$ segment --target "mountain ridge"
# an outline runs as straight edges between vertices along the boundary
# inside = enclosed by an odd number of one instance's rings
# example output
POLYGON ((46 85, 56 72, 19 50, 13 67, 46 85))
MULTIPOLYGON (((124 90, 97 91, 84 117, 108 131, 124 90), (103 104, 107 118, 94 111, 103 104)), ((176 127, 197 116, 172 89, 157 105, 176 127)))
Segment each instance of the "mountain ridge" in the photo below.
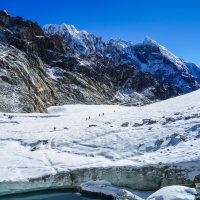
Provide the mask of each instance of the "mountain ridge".
MULTIPOLYGON (((89 33, 85 31, 77 31, 75 27, 62 24, 61 29, 53 28, 48 24, 49 33, 41 28, 37 23, 18 17, 13 17, 4 11, 0 11, 0 42, 1 46, 0 51, 0 67, 1 101, 0 112, 47 112, 47 106, 69 104, 118 104, 139 106, 162 100, 198 89, 200 81, 200 70, 198 66, 192 63, 186 63, 176 57, 169 58, 168 50, 164 51, 159 45, 135 44, 121 40, 110 40, 106 44, 101 38, 89 33), (8 88, 12 88, 14 96, 5 92, 8 88), (11 95, 14 100, 10 101, 11 95), (167 56, 162 52, 163 50, 167 56)), ((152 40, 148 42, 154 43, 152 40)))
MULTIPOLYGON (((138 43, 134 44, 132 42, 128 42, 124 40, 118 39, 112 39, 105 42, 101 39, 97 43, 100 48, 98 50, 96 47, 94 38, 101 38, 87 32, 78 31, 74 26, 72 26, 75 33, 75 35, 70 36, 70 25, 62 24, 60 25, 50 24, 43 27, 44 32, 50 35, 58 34, 63 37, 68 44, 69 37, 74 38, 74 42, 71 47, 76 46, 77 41, 81 45, 83 49, 88 49, 85 51, 77 50, 76 53, 80 55, 86 55, 95 53, 107 58, 109 58, 115 62, 121 64, 127 64, 136 65, 140 70, 145 72, 149 72, 153 75, 156 75, 158 64, 152 71, 152 65, 148 66, 144 66, 146 62, 140 60, 141 56, 136 55, 137 51, 134 49, 136 46, 140 47, 147 46, 151 46, 153 50, 149 53, 153 53, 163 57, 162 59, 166 59, 170 62, 173 63, 177 70, 182 71, 182 76, 190 78, 189 82, 193 81, 193 88, 189 88, 192 86, 188 83, 183 83, 181 86, 178 79, 174 84, 179 87, 184 92, 189 92, 194 90, 198 88, 200 83, 198 78, 194 72, 198 71, 198 77, 200 73, 200 67, 194 64, 190 64, 181 59, 176 56, 163 46, 158 43, 147 36, 142 43, 138 43), (91 45, 88 45, 82 38, 84 37, 81 35, 91 35, 87 38, 87 42, 91 45), (117 60, 114 54, 116 54, 118 53, 121 60, 117 60), (196 80, 192 80, 192 76, 191 78, 187 77, 191 75, 190 74, 196 78, 196 80), (185 87, 185 84, 188 84, 188 87, 185 87), (155 51, 157 47, 159 51, 155 51), (124 55, 126 59, 122 59, 124 55), (113 54, 113 49, 117 49, 115 50, 113 54), (88 39, 92 38, 92 40, 88 39)), ((156 77, 162 82, 163 77, 159 77, 158 74, 156 77)), ((152 60, 147 59, 148 62, 152 60)), ((156 58, 154 55, 154 61, 156 58)), ((159 68, 163 68, 163 65, 159 68)), ((159 61, 159 59, 156 60, 159 61)))

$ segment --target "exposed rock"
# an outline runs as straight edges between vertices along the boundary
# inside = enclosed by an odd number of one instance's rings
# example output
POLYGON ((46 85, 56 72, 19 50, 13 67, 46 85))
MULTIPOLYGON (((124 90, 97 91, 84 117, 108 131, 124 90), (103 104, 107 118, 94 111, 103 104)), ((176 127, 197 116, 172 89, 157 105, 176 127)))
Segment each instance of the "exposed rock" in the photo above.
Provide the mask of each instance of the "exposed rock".
POLYGON ((143 124, 149 125, 154 124, 158 121, 151 119, 143 119, 143 124))
POLYGON ((129 126, 129 122, 124 122, 124 124, 123 122, 121 126, 124 127, 128 127, 129 126))
POLYGON ((54 103, 55 96, 54 93, 54 89, 50 81, 45 73, 44 65, 40 59, 37 60, 33 58, 29 57, 21 51, 11 46, 4 43, 0 43, 0 83, 1 87, 0 96, 1 94, 0 103, 0 108, 1 112, 31 112, 35 111, 40 112, 46 112, 46 106, 54 103))
POLYGON ((0 26, 4 26, 8 24, 10 20, 10 18, 11 18, 7 12, 8 11, 2 10, 4 11, 0 10, 0 26))
POLYGON ((134 122, 133 127, 136 127, 143 126, 143 123, 135 123, 134 122))
POLYGON ((194 178, 194 183, 197 183, 195 184, 199 183, 200 185, 200 174, 194 178))
POLYGON ((90 124, 89 127, 96 127, 98 125, 92 124, 90 124))
POLYGON ((172 123, 176 121, 176 119, 172 117, 164 117, 164 122, 161 123, 164 125, 168 123, 172 123))

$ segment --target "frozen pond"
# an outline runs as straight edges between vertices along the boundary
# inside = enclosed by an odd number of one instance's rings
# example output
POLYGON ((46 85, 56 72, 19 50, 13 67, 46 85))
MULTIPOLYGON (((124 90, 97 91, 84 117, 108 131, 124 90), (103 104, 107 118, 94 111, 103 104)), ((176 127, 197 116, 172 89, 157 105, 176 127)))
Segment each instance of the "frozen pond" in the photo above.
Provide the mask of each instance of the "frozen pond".
POLYGON ((101 200, 101 198, 99 197, 87 197, 83 196, 79 193, 76 193, 63 190, 58 190, 56 191, 43 191, 27 193, 22 194, 10 195, 0 197, 0 200, 101 200))

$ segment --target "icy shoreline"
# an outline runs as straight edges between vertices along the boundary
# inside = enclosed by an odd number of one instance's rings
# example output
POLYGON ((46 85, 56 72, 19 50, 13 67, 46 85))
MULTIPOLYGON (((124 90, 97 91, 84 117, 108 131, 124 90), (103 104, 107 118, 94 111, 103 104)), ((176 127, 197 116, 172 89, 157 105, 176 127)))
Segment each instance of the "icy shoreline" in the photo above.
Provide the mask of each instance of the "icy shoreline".
POLYGON ((191 187, 195 185, 194 181, 189 179, 188 172, 190 167, 188 164, 188 168, 183 168, 175 166, 148 166, 142 167, 124 166, 118 167, 96 168, 88 168, 78 169, 67 172, 63 172, 53 175, 47 175, 42 177, 29 179, 28 181, 17 181, 19 182, 10 181, 0 182, 0 195, 22 192, 42 190, 62 188, 79 188, 82 183, 87 182, 93 180, 105 180, 118 187, 131 188, 135 190, 150 191, 155 191, 165 186, 172 185, 181 185, 183 184, 191 187))
MULTIPOLYGON (((168 200, 193 200, 198 199, 197 193, 196 189, 178 185, 163 187, 155 192, 151 191, 152 192, 133 190, 129 189, 115 186, 110 183, 110 182, 103 180, 97 180, 95 181, 90 181, 82 183, 79 187, 57 187, 52 188, 54 192, 59 192, 59 190, 64 189, 66 194, 66 192, 68 192, 79 193, 84 196, 87 197, 104 199, 109 200, 146 200, 155 200, 159 199, 168 200)), ((24 194, 30 192, 35 192, 39 193, 40 192, 44 193, 45 191, 49 192, 51 188, 45 190, 41 188, 39 189, 41 190, 36 190, 24 191, 24 194)), ((21 192, 18 193, 22 193, 22 190, 21 192)))

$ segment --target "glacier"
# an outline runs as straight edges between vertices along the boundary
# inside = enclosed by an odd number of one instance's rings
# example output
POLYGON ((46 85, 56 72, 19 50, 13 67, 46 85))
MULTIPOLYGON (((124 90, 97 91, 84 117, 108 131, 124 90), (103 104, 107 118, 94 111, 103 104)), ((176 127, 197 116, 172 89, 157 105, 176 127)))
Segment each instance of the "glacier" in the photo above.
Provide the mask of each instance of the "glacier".
POLYGON ((0 195, 12 193, 30 191, 52 188, 73 187, 79 187, 82 183, 93 180, 105 180, 116 186, 125 187, 140 190, 157 190, 162 187, 170 185, 184 185, 193 186, 199 184, 200 166, 199 142, 200 136, 200 90, 191 93, 156 103, 140 107, 130 107, 115 105, 69 105, 49 107, 47 114, 41 113, 0 113, 0 195))

